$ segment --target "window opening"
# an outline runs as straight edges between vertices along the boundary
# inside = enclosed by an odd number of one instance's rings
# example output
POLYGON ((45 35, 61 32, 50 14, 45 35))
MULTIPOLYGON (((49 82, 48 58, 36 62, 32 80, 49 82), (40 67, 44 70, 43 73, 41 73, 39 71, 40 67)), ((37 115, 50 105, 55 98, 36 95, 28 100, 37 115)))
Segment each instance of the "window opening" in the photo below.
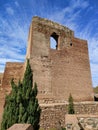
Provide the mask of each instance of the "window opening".
POLYGON ((57 50, 58 48, 58 35, 55 33, 53 33, 50 38, 50 48, 53 49, 57 50))

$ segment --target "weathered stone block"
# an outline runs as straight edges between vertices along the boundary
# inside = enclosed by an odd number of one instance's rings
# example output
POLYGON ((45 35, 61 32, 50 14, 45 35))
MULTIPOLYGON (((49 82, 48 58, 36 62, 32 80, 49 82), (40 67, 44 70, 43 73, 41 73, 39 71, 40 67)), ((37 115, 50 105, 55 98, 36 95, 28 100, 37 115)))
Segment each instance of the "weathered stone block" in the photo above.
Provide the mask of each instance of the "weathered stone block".
POLYGON ((33 130, 33 128, 31 124, 15 124, 8 129, 6 130, 33 130))

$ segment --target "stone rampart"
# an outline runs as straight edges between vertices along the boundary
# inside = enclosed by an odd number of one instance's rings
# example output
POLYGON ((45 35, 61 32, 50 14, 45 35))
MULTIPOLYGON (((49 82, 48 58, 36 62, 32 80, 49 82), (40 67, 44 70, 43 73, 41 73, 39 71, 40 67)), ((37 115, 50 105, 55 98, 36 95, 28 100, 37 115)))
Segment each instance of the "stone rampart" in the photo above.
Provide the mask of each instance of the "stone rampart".
POLYGON ((30 29, 28 41, 27 55, 26 56, 26 57, 31 59, 30 60, 31 67, 33 71, 33 82, 37 82, 38 86, 39 94, 38 93, 39 100, 44 100, 44 98, 56 101, 59 100, 64 101, 62 100, 67 101, 70 93, 72 94, 75 101, 90 101, 94 100, 94 95, 92 85, 90 67, 89 63, 88 48, 87 42, 88 41, 77 38, 74 36, 74 32, 68 28, 63 26, 59 24, 46 19, 43 19, 38 17, 34 17, 31 24, 30 29), (56 42, 56 47, 57 48, 53 49, 50 47, 50 40, 51 36, 56 42))
POLYGON ((7 90, 10 91, 11 89, 11 85, 10 84, 12 77, 14 79, 15 83, 18 83, 19 79, 21 80, 23 75, 23 65, 25 64, 21 63, 13 62, 14 63, 10 62, 7 62, 5 68, 4 75, 3 73, 2 87, 7 90))
MULTIPOLYGON (((62 104, 64 103, 57 103, 53 104, 49 104, 51 105, 44 104, 40 104, 40 105, 42 109, 41 120, 40 124, 41 128, 44 128, 44 130, 48 130, 50 128, 55 128, 59 122, 61 122, 61 126, 65 127, 65 115, 68 114, 68 103, 62 104)), ((80 118, 81 117, 85 117, 85 115, 93 115, 93 117, 97 115, 98 115, 98 102, 76 102, 78 103, 74 103, 75 114, 80 118), (81 116, 78 116, 79 115, 81 116)))

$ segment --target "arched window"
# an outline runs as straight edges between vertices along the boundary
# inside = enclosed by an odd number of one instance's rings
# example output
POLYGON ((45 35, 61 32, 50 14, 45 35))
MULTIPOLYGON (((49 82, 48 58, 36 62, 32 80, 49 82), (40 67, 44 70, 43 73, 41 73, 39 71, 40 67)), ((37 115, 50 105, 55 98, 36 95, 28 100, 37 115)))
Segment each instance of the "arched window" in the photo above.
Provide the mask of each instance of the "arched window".
POLYGON ((53 33, 52 34, 50 38, 50 48, 53 49, 57 50, 58 48, 58 37, 59 37, 55 32, 53 33))

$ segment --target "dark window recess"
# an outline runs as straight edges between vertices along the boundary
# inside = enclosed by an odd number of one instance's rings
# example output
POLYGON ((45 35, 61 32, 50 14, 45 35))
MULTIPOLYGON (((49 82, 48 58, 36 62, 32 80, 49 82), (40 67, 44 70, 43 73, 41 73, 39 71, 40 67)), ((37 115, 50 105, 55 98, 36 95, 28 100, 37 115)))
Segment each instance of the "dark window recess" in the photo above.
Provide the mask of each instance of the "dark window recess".
POLYGON ((97 101, 98 103, 98 97, 94 96, 94 101, 97 101))
POLYGON ((70 46, 72 46, 72 43, 70 43, 70 46))

